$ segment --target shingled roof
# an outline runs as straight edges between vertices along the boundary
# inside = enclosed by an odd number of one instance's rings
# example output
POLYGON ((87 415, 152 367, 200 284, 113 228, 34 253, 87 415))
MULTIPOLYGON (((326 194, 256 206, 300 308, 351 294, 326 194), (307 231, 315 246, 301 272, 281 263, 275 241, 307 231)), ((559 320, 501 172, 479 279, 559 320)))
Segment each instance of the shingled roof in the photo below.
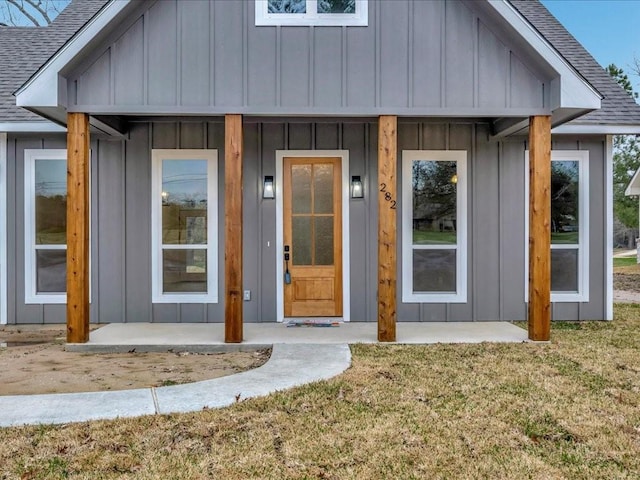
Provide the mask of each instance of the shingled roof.
POLYGON ((48 27, 0 27, 0 121, 7 122, 44 121, 42 118, 28 111, 16 106, 13 92, 29 79, 59 48, 104 6, 106 0, 73 0, 48 27))
MULTIPOLYGON (((0 77, 0 122, 45 121, 38 116, 16 106, 13 92, 22 85, 83 26, 106 4, 109 0, 73 0, 48 27, 0 27, 0 65, 2 73, 0 77)), ((571 125, 640 125, 640 107, 606 72, 586 50, 538 0, 509 0, 515 9, 596 89, 603 95, 602 108, 572 121, 571 125)))
POLYGON ((574 125, 640 125, 640 107, 627 92, 622 89, 618 84, 598 63, 593 57, 538 0, 510 0, 511 4, 523 15, 542 36, 546 38, 563 57, 603 96, 601 109, 589 113, 571 122, 574 125))

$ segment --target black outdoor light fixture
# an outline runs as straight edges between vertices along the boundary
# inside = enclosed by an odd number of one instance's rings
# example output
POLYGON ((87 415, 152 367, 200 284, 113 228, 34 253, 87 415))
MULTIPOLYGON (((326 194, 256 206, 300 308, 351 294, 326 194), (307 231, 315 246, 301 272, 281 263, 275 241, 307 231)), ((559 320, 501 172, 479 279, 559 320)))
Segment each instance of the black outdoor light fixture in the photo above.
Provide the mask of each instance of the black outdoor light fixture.
POLYGON ((364 198, 363 184, 360 176, 351 176, 351 198, 364 198))
POLYGON ((263 189, 263 199, 274 199, 275 197, 274 180, 273 176, 265 176, 264 178, 263 189))

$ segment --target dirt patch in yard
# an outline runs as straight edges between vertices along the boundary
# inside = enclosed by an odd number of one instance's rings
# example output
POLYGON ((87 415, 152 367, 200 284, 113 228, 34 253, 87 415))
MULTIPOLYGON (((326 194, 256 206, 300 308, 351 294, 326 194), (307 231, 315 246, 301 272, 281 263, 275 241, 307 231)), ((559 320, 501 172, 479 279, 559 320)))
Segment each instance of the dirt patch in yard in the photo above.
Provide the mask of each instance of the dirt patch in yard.
POLYGON ((255 352, 196 353, 179 352, 153 353, 134 353, 94 354, 70 352, 64 351, 65 333, 64 329, 51 329, 23 330, 12 327, 1 327, 0 332, 0 395, 11 395, 116 390, 172 385, 200 381, 233 374, 258 367, 266 362, 270 355, 270 350, 262 350, 255 352))
POLYGON ((633 303, 640 303, 640 265, 634 264, 634 265, 614 267, 613 279, 614 285, 614 302, 633 303))

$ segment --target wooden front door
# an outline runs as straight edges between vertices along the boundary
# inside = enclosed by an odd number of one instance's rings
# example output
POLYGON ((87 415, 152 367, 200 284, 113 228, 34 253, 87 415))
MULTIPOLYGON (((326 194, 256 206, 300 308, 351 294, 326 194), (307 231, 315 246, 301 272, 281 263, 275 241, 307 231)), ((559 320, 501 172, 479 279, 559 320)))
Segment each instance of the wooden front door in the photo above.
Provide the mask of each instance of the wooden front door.
POLYGON ((284 157, 284 178, 283 192, 284 196, 284 257, 285 261, 284 312, 285 317, 326 317, 342 316, 342 219, 341 188, 341 157, 318 158, 284 157))

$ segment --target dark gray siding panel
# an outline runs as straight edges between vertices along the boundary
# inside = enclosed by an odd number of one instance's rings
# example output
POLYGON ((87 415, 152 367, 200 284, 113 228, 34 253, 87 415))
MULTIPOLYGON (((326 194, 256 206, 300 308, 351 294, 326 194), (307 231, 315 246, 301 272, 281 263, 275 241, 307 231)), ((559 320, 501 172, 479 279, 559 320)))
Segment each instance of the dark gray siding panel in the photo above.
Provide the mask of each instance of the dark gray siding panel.
POLYGON ((479 80, 477 81, 479 93, 478 103, 480 107, 500 106, 507 107, 507 84, 509 77, 509 51, 502 43, 484 24, 480 22, 478 34, 479 36, 479 57, 478 68, 479 80))
POLYGON ((178 3, 180 40, 177 48, 181 48, 179 55, 180 60, 179 71, 179 89, 180 97, 178 103, 185 106, 208 105, 210 100, 210 73, 213 60, 209 54, 209 49, 211 33, 208 29, 212 8, 208 2, 202 2, 183 1, 178 3))
POLYGON ((524 115, 546 113, 543 94, 552 77, 536 66, 528 69, 517 59, 531 58, 532 54, 509 40, 497 21, 472 2, 455 1, 385 0, 369 2, 369 25, 365 27, 254 26, 254 1, 163 0, 140 4, 138 11, 92 51, 77 59, 67 75, 71 109, 101 113, 158 114, 166 115, 240 113, 296 115, 375 115, 383 111, 396 110, 404 115, 472 116, 495 115, 497 109, 504 109, 504 115, 524 115))
POLYGON ((544 103, 544 93, 543 89, 539 88, 540 84, 539 81, 529 69, 512 53, 510 56, 510 64, 511 66, 509 74, 510 79, 509 90, 510 105, 512 108, 529 107, 541 107, 544 103))
MULTIPOLYGON (((212 46, 214 66, 214 104, 222 106, 240 106, 244 105, 243 93, 244 89, 243 61, 244 37, 243 33, 245 22, 243 14, 246 2, 224 1, 222 2, 214 2, 215 9, 212 34, 214 42, 212 46)), ((210 36, 207 32, 199 32, 203 42, 210 36)), ((160 2, 163 4, 172 2, 160 2)))
POLYGON ((109 104, 111 101, 111 49, 109 49, 92 64, 81 77, 78 83, 77 94, 77 102, 81 104, 109 104))
POLYGON ((500 224, 500 299, 501 319, 518 320, 526 320, 526 306, 524 302, 525 282, 525 250, 527 243, 524 233, 525 219, 525 201, 524 190, 525 186, 524 141, 508 141, 500 144, 499 170, 500 224))
MULTIPOLYGON (((144 39, 143 19, 141 18, 118 40, 113 45, 111 59, 115 85, 114 86, 115 94, 113 102, 118 105, 142 105, 146 102, 143 93, 146 88, 147 79, 144 74, 144 48, 145 44, 144 39)), ((89 91, 95 91, 98 89, 88 86, 89 91)))
POLYGON ((173 2, 157 2, 148 12, 145 16, 145 20, 148 24, 147 54, 148 68, 146 83, 148 85, 147 100, 149 104, 160 105, 177 105, 177 77, 182 70, 178 63, 178 45, 177 36, 179 32, 177 26, 177 5, 173 2))
POLYGON ((477 27, 474 16, 462 2, 445 2, 445 59, 444 68, 446 91, 446 107, 475 106, 474 71, 474 54, 477 50, 474 44, 474 35, 477 27))
MULTIPOLYGON (((346 100, 349 110, 377 105, 379 101, 376 96, 377 85, 376 52, 372 46, 376 44, 375 30, 371 28, 349 28, 346 33, 347 37, 346 80, 346 100)), ((377 18, 374 8, 370 15, 370 22, 377 18)))
POLYGON ((310 54, 311 50, 310 41, 310 29, 306 27, 291 27, 281 29, 281 42, 280 49, 287 53, 280 55, 280 95, 282 107, 295 107, 308 106, 310 99, 310 71, 311 63, 310 54))
MULTIPOLYGON (((261 285, 258 295, 261 306, 259 310, 259 321, 268 322, 275 321, 277 312, 276 299, 276 282, 282 281, 276 277, 276 228, 275 221, 276 215, 275 200, 262 200, 260 216, 262 240, 261 244, 260 279, 261 285)), ((260 135, 257 139, 255 162, 262 166, 262 174, 275 176, 276 171, 274 151, 286 148, 286 125, 282 123, 265 123, 256 125, 257 131, 260 135)), ((251 158, 247 157, 247 161, 251 162, 251 158)))
POLYGON ((412 54, 413 86, 412 90, 413 105, 417 107, 441 107, 443 103, 442 94, 443 90, 442 73, 442 49, 444 42, 442 38, 444 15, 445 8, 443 2, 415 2, 413 6, 414 11, 413 20, 413 37, 412 54))
POLYGON ((93 270, 98 279, 91 296, 98 302, 98 317, 101 323, 123 322, 126 318, 125 303, 126 277, 125 264, 126 253, 124 221, 127 213, 125 191, 125 152, 123 143, 118 141, 100 141, 98 151, 99 159, 94 170, 99 180, 93 183, 93 191, 97 191, 97 222, 93 222, 99 235, 93 235, 97 242, 97 255, 93 255, 94 265, 97 261, 97 267, 93 270))
POLYGON ((478 125, 476 129, 477 138, 473 174, 473 182, 469 197, 472 210, 472 229, 474 242, 470 246, 472 262, 470 276, 470 290, 473 303, 474 319, 482 321, 500 320, 500 293, 498 287, 500 283, 500 226, 499 165, 500 167, 498 143, 488 141, 489 133, 487 125, 478 125))
POLYGON ((325 105, 329 107, 342 107, 343 95, 336 95, 336 91, 342 93, 343 89, 343 42, 345 29, 338 27, 318 27, 313 30, 314 44, 313 48, 314 56, 312 87, 314 94, 313 105, 325 105))
POLYGON ((249 28, 248 39, 251 48, 247 51, 248 63, 248 98, 249 104, 261 107, 279 104, 279 75, 276 68, 272 66, 277 64, 279 57, 277 53, 280 30, 273 28, 263 28, 254 26, 249 28))
POLYGON ((377 6, 380 11, 377 24, 379 45, 378 49, 380 89, 380 104, 385 106, 402 107, 408 107, 408 80, 409 66, 408 49, 410 32, 409 27, 409 2, 382 2, 377 6))
POLYGON ((130 140, 126 142, 125 159, 125 216, 124 220, 125 242, 125 298, 126 318, 127 322, 149 322, 153 320, 151 305, 151 256, 148 249, 151 244, 150 198, 151 184, 150 133, 150 126, 146 124, 137 124, 132 127, 130 134, 130 140))

